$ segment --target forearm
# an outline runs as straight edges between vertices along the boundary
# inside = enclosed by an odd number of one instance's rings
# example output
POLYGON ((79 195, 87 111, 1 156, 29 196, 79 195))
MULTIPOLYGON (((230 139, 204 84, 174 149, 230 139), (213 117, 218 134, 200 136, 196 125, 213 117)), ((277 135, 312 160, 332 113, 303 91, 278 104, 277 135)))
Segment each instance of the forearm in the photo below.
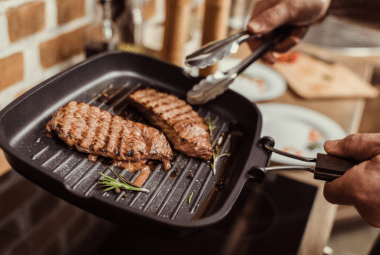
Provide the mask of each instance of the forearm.
POLYGON ((329 11, 330 15, 356 23, 360 25, 373 28, 380 29, 380 0, 332 0, 329 11))

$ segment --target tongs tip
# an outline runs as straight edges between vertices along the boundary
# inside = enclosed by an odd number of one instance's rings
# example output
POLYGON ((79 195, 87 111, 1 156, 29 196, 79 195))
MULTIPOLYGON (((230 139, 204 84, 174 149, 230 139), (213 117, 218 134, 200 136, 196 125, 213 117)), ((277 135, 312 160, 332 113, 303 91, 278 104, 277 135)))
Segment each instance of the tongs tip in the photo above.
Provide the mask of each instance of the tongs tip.
MULTIPOLYGON (((243 60, 240 64, 223 73, 218 71, 202 80, 189 91, 187 95, 187 101, 191 104, 202 104, 207 102, 222 94, 239 74, 255 61, 260 58, 276 44, 285 38, 290 34, 291 27, 277 28, 272 34, 270 38, 265 42, 247 58, 243 60)), ((249 38, 257 36, 244 31, 220 41, 214 42, 205 46, 198 51, 190 55, 186 59, 186 64, 201 68, 208 66, 213 65, 218 61, 228 56, 232 53, 237 51, 241 43, 249 39, 249 38)))

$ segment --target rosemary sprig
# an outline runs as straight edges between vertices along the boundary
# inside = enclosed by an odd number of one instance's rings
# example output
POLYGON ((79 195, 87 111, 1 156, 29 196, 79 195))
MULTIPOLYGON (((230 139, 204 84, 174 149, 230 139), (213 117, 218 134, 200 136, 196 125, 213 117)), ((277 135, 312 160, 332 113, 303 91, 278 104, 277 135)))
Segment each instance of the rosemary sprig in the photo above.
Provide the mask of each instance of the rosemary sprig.
POLYGON ((219 155, 220 151, 220 149, 216 145, 215 152, 213 155, 213 163, 211 163, 211 167, 215 176, 216 173, 216 167, 218 159, 225 156, 230 156, 230 153, 224 153, 219 155))
POLYGON ((141 187, 137 187, 127 183, 122 177, 112 170, 112 168, 108 167, 121 181, 119 181, 100 172, 98 173, 104 177, 106 178, 99 181, 98 180, 98 184, 100 184, 106 187, 103 191, 103 192, 107 192, 106 191, 118 188, 128 190, 145 192, 149 192, 150 191, 146 189, 141 187))
POLYGON ((212 131, 217 127, 212 125, 212 122, 209 116, 208 119, 206 121, 207 124, 210 132, 211 139, 213 140, 213 136, 212 131))
POLYGON ((192 192, 188 200, 189 205, 191 202, 191 200, 193 196, 193 192, 192 192))

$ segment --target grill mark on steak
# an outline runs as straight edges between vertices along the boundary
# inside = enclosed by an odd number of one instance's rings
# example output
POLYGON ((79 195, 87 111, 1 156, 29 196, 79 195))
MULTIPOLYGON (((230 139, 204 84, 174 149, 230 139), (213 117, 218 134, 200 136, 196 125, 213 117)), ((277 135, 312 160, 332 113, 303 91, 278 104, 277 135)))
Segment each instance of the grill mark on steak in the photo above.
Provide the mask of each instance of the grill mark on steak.
MULTIPOLYGON (((120 134, 121 124, 119 118, 118 119, 116 115, 113 119, 113 123, 110 130, 108 143, 106 148, 106 152, 107 151, 111 152, 115 150, 118 137, 119 132, 120 134)), ((120 156, 121 160, 125 160, 122 156, 122 155, 120 156)))
MULTIPOLYGON (((182 105, 187 103, 182 101, 178 101, 176 97, 172 96, 167 96, 169 97, 159 97, 150 101, 147 104, 146 102, 146 107, 152 109, 153 109, 158 106, 174 106, 170 103, 177 103, 175 102, 182 104, 182 105)), ((157 110, 156 108, 155 110, 157 110)))
MULTIPOLYGON (((80 146, 80 145, 87 134, 88 132, 87 119, 83 116, 87 116, 89 111, 89 108, 83 105, 78 105, 77 110, 72 113, 71 123, 70 128, 71 138, 69 139, 73 142, 72 146, 80 146), (77 125, 80 129, 80 135, 76 136, 78 133, 74 131, 77 125), (78 136, 78 139, 73 138, 78 136)), ((64 117, 66 118, 70 118, 70 111, 68 111, 66 116, 64 117)), ((72 107, 70 109, 74 110, 76 108, 72 107)))
MULTIPOLYGON (((125 128, 123 125, 122 125, 118 131, 118 134, 117 141, 114 147, 112 147, 112 151, 116 151, 118 147, 119 149, 122 144, 123 136, 125 128)), ((127 159, 125 158, 122 150, 119 154, 122 159, 125 160, 127 159)))
MULTIPOLYGON (((72 139, 71 138, 70 133, 72 129, 72 122, 73 124, 72 118, 65 118, 63 119, 67 121, 63 123, 63 127, 67 127, 65 128, 67 129, 63 130, 63 133, 67 134, 66 137, 67 137, 68 145, 71 146, 75 145, 74 142, 76 142, 72 139)), ((69 108, 64 112, 64 116, 70 116, 70 114, 73 114, 74 110, 75 109, 69 108)), ((57 116, 60 117, 61 117, 61 115, 57 116)))
MULTIPOLYGON (((183 115, 186 113, 192 112, 193 111, 191 106, 187 105, 182 106, 184 107, 179 108, 175 108, 167 111, 160 114, 162 119, 169 121, 172 118, 174 118, 178 116, 183 115)), ((195 116, 195 117, 199 117, 197 113, 195 116)))
POLYGON ((100 149, 101 147, 96 147, 96 146, 98 143, 98 141, 101 141, 100 135, 102 127, 103 127, 106 116, 105 114, 101 114, 99 117, 98 122, 98 124, 96 128, 95 129, 94 134, 94 138, 91 142, 91 146, 90 144, 89 148, 91 151, 95 151, 98 148, 100 149))
POLYGON ((91 145, 94 140, 95 134, 95 130, 99 124, 98 123, 100 115, 100 109, 95 107, 88 107, 88 113, 86 116, 87 130, 84 135, 79 145, 80 148, 84 148, 86 150, 82 152, 86 152, 89 149, 91 145))
POLYGON ((200 118, 196 112, 191 109, 189 111, 184 113, 185 114, 179 114, 169 119, 168 118, 168 123, 171 127, 180 121, 181 121, 193 118, 200 118))
MULTIPOLYGON (((93 151, 100 151, 101 148, 105 148, 106 143, 108 140, 108 132, 112 119, 112 115, 110 114, 104 114, 103 116, 102 114, 101 122, 97 129, 95 142, 91 145, 93 151)), ((91 151, 91 146, 90 149, 91 151)))
POLYGON ((140 101, 141 99, 141 103, 146 104, 151 103, 149 102, 153 102, 161 98, 162 98, 166 97, 162 95, 159 95, 151 93, 139 98, 140 101))
POLYGON ((174 148, 188 156, 201 158, 205 160, 210 160, 213 154, 213 150, 209 140, 210 136, 207 124, 186 102, 172 95, 158 92, 153 89, 142 89, 144 90, 139 90, 130 95, 130 102, 140 111, 141 111, 151 124, 159 128, 167 137, 169 141, 173 144, 174 148))
MULTIPOLYGON (((170 104, 166 105, 158 105, 154 108, 152 108, 153 112, 158 115, 162 115, 170 113, 177 110, 178 111, 184 111, 180 109, 183 107, 186 107, 186 102, 182 101, 174 101, 170 104)), ((164 116, 163 118, 165 118, 164 116)))
POLYGON ((50 132, 54 130, 61 139, 66 143, 71 146, 75 145, 76 149, 79 151, 111 158, 115 160, 124 160, 136 162, 144 162, 150 159, 158 160, 162 161, 165 169, 169 169, 171 165, 172 151, 164 135, 157 130, 140 123, 125 120, 119 116, 112 116, 111 114, 96 107, 73 101, 64 106, 52 115, 52 119, 47 123, 46 128, 50 132), (154 156, 150 153, 153 148, 157 152, 154 156), (156 147, 157 143, 161 147, 156 147))
POLYGON ((79 105, 78 106, 78 110, 74 112, 74 117, 73 122, 71 126, 71 129, 73 133, 73 137, 80 137, 79 141, 82 139, 85 132, 87 126, 85 120, 79 116, 85 116, 86 109, 87 109, 86 105, 81 105, 83 104, 79 105), (73 126, 74 122, 76 124, 73 126))
POLYGON ((111 118, 110 124, 107 129, 107 134, 105 140, 105 142, 103 148, 108 148, 110 137, 111 131, 112 133, 112 128, 115 118, 111 118))

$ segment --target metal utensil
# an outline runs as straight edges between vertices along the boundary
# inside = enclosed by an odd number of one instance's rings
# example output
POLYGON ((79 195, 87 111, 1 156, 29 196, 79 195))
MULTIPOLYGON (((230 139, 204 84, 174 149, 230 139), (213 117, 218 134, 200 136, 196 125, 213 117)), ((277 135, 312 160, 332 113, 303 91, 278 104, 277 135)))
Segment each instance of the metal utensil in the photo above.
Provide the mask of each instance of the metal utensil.
POLYGON ((230 36, 225 39, 211 42, 190 55, 186 56, 185 64, 189 66, 200 68, 204 68, 208 66, 214 65, 216 62, 221 60, 229 56, 234 53, 236 53, 240 45, 244 42, 251 38, 260 37, 260 35, 251 34, 247 31, 243 31, 236 34, 230 36))
MULTIPOLYGON (((288 36, 292 28, 291 26, 286 26, 275 29, 268 39, 256 50, 238 65, 225 72, 218 71, 202 80, 187 93, 187 101, 191 104, 203 104, 211 100, 225 92, 234 79, 256 60, 260 58, 274 46, 288 36)), ((186 64, 201 68, 205 67, 213 64, 234 52, 236 52, 241 43, 248 40, 249 38, 258 37, 258 35, 251 35, 245 31, 229 37, 229 38, 206 45, 205 47, 190 55, 186 59, 186 64)))
POLYGON ((284 165, 265 167, 255 166, 250 169, 249 174, 254 177, 254 181, 261 184, 264 180, 268 172, 286 171, 295 170, 301 170, 310 172, 314 174, 314 179, 324 180, 330 182, 343 175, 347 170, 361 162, 353 159, 342 158, 326 154, 318 153, 316 158, 306 157, 291 154, 274 148, 270 145, 275 144, 267 137, 263 137, 262 142, 263 146, 269 151, 288 157, 302 161, 310 163, 316 163, 315 167, 309 166, 282 166, 284 165))

